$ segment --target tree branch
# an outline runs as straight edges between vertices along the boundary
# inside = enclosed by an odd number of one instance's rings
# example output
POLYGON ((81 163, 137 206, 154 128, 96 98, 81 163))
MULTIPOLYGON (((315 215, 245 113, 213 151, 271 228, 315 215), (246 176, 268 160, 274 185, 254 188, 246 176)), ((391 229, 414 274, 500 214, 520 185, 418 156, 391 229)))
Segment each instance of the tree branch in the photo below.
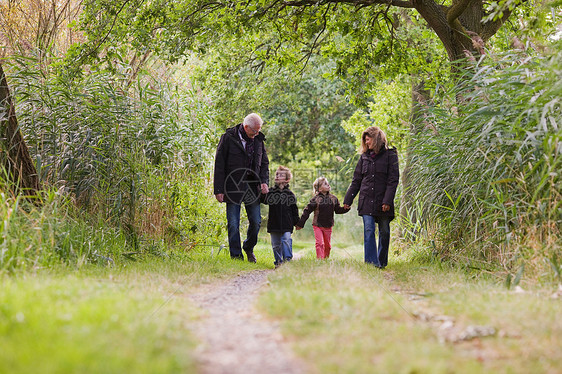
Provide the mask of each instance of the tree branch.
POLYGON ((330 9, 330 5, 328 5, 323 15, 323 23, 322 28, 318 33, 309 51, 306 56, 306 60, 300 72, 300 74, 304 73, 304 71, 309 62, 310 58, 314 51, 318 43, 318 41, 321 35, 326 31, 327 25, 327 15, 330 9))
POLYGON ((453 1, 453 3, 447 12, 447 21, 451 27, 456 28, 454 29, 458 28, 457 22, 455 22, 462 14, 466 9, 472 0, 455 0, 457 1, 453 1))
POLYGON ((358 5, 367 6, 377 4, 393 6, 405 8, 414 8, 413 2, 405 0, 295 0, 293 1, 286 1, 282 3, 286 6, 294 7, 305 6, 312 6, 343 3, 343 4, 358 5))
POLYGON ((508 19, 513 11, 507 9, 503 11, 503 15, 501 18, 487 22, 482 25, 482 31, 480 36, 482 37, 483 41, 489 40, 501 27, 508 19))

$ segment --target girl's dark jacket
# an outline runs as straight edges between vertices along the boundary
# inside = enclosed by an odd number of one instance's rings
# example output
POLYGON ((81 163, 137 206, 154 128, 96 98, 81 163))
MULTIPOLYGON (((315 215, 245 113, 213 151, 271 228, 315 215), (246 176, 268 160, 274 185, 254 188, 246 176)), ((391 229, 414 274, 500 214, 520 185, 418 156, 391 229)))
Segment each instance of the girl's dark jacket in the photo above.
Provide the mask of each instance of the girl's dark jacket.
POLYGON ((334 226, 334 213, 339 214, 343 214, 350 210, 346 209, 340 205, 339 201, 336 196, 329 193, 325 194, 317 193, 310 201, 304 210, 300 219, 296 226, 303 228, 310 214, 314 212, 312 225, 318 227, 329 228, 334 226))
POLYGON ((379 153, 375 155, 369 151, 362 154, 359 159, 355 169, 352 182, 348 189, 344 199, 344 205, 351 205, 358 192, 360 193, 358 203, 358 215, 370 215, 376 217, 390 217, 392 220, 395 216, 394 205, 394 199, 399 179, 399 170, 398 157, 396 148, 387 149, 383 148, 379 153), (389 211, 383 213, 382 208, 383 203, 391 207, 389 211))
POLYGON ((258 201, 260 194, 259 190, 262 183, 269 184, 269 162, 264 144, 265 140, 265 136, 260 131, 254 138, 254 151, 252 160, 250 161, 239 135, 240 128, 243 124, 238 124, 237 126, 227 129, 221 138, 217 147, 214 172, 214 194, 225 194, 226 201, 232 203, 239 204, 243 201, 247 203, 253 203, 258 201))
POLYGON ((269 205, 269 210, 267 228, 267 233, 278 232, 293 232, 293 229, 299 219, 297 201, 294 193, 290 190, 288 185, 282 189, 276 184, 266 195, 262 195, 262 202, 267 205, 269 205))

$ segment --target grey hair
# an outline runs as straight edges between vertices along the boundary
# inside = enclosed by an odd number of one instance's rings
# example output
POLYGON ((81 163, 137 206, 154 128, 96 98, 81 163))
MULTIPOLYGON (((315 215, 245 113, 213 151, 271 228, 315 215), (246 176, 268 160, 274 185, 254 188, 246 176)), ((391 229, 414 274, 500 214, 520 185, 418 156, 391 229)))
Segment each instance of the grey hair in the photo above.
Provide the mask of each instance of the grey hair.
POLYGON ((255 113, 251 113, 245 117, 243 121, 243 125, 248 126, 253 129, 257 129, 255 128, 263 125, 263 121, 261 117, 257 114, 255 113))

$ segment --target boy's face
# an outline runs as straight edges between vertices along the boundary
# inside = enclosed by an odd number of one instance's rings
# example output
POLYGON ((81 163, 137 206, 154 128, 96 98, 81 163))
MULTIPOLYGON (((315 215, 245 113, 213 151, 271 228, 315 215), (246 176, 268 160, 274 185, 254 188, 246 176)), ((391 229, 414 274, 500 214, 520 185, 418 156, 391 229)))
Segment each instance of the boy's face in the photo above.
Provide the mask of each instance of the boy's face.
POLYGON ((319 192, 321 193, 325 193, 329 192, 331 188, 330 185, 326 179, 319 187, 319 192))
POLYGON ((275 178, 275 183, 284 183, 288 182, 287 177, 287 173, 284 171, 276 171, 275 178))

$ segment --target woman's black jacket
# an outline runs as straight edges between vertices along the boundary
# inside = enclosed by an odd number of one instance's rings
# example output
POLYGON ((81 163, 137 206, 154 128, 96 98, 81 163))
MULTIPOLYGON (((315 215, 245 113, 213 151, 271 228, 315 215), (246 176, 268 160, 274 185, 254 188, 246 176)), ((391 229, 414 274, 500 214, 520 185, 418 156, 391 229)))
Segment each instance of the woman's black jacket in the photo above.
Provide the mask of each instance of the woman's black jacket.
POLYGON ((267 205, 269 205, 269 210, 267 228, 267 233, 276 232, 293 232, 293 228, 298 221, 299 217, 296 197, 292 191, 291 192, 288 185, 282 189, 276 184, 266 195, 262 195, 262 202, 267 205))
POLYGON ((382 151, 375 155, 369 151, 362 154, 359 159, 353 175, 353 179, 347 191, 343 203, 347 205, 351 205, 358 192, 360 193, 358 203, 358 215, 371 215, 375 217, 389 217, 392 219, 395 217, 394 200, 399 179, 399 166, 396 148, 387 149, 383 148, 382 151), (383 213, 382 208, 383 203, 391 207, 389 211, 383 213))
POLYGON ((239 204, 242 202, 251 203, 258 202, 260 194, 259 190, 262 183, 269 184, 269 162, 264 144, 265 140, 265 136, 260 131, 254 138, 254 150, 252 159, 250 161, 239 135, 241 124, 231 128, 228 128, 222 136, 217 147, 214 172, 214 194, 225 194, 226 200, 228 202, 239 204))

